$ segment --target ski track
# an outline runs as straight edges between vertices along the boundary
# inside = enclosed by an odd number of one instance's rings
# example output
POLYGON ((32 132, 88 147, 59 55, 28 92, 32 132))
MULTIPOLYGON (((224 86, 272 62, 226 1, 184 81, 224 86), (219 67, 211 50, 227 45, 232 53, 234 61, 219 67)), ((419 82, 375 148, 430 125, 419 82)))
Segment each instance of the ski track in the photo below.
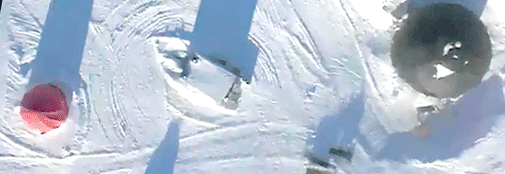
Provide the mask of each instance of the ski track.
POLYGON ((174 105, 169 102, 168 101, 170 99, 167 99, 167 104, 168 109, 176 110, 172 112, 175 116, 173 117, 181 117, 181 118, 194 124, 208 128, 216 128, 221 126, 208 122, 204 121, 194 118, 187 113, 186 113, 182 110, 181 110, 174 105))
MULTIPOLYGON (((125 116, 123 111, 124 106, 120 103, 118 102, 117 95, 115 88, 114 81, 111 81, 110 90, 110 95, 112 114, 113 117, 116 130, 116 135, 119 136, 120 140, 123 141, 128 133, 128 128, 127 126, 128 122, 125 116)), ((124 97, 123 100, 120 101, 124 101, 124 97)))
POLYGON ((251 126, 252 123, 253 125, 259 123, 256 121, 252 122, 249 122, 241 123, 234 125, 223 127, 219 127, 208 129, 201 131, 196 132, 191 134, 185 135, 180 137, 180 142, 188 141, 192 138, 194 138, 197 136, 202 137, 206 135, 207 134, 213 134, 217 132, 220 132, 232 130, 241 128, 245 126, 251 126))
MULTIPOLYGON (((193 149, 217 148, 216 149, 217 152, 212 152, 212 154, 218 153, 222 150, 217 150, 220 149, 227 148, 229 145, 228 154, 224 155, 223 154, 217 155, 209 155, 203 154, 196 157, 192 157, 186 158, 183 155, 176 163, 186 165, 195 163, 216 162, 235 160, 238 160, 247 158, 263 156, 263 157, 268 158, 280 156, 277 151, 271 152, 271 150, 267 150, 266 154, 255 154, 255 150, 250 149, 252 148, 237 149, 229 144, 239 143, 243 141, 250 141, 255 142, 255 145, 251 145, 253 149, 256 146, 263 145, 263 140, 276 136, 284 134, 284 130, 280 130, 268 131, 264 132, 260 130, 254 128, 258 126, 246 124, 239 127, 221 129, 211 132, 205 132, 205 134, 210 133, 212 135, 229 134, 226 132, 232 131, 236 132, 241 130, 245 131, 245 134, 240 134, 232 133, 234 134, 229 136, 223 137, 213 137, 207 140, 218 146, 208 147, 208 145, 204 143, 195 144, 194 141, 198 142, 206 136, 201 134, 196 137, 193 136, 192 138, 199 138, 199 140, 193 140, 193 142, 188 142, 186 146, 180 148, 180 152, 181 150, 182 155, 186 154, 186 151, 193 149)), ((273 142, 272 141, 272 145, 284 143, 283 140, 278 140, 273 142)), ((293 152, 292 156, 302 155, 301 150, 297 152, 293 152)), ((184 141, 190 141, 187 138, 180 141, 184 144, 184 141)))
POLYGON ((12 127, 16 120, 10 117, 18 115, 14 113, 14 111, 20 99, 18 93, 21 89, 23 85, 28 80, 20 74, 20 67, 21 63, 27 60, 33 60, 35 54, 30 54, 26 55, 27 52, 36 50, 41 31, 40 26, 36 21, 36 19, 31 13, 27 12, 26 7, 19 2, 11 5, 14 7, 22 6, 21 11, 14 12, 9 18, 8 22, 13 25, 8 25, 8 36, 12 44, 11 48, 14 54, 9 54, 8 68, 6 71, 7 75, 7 92, 5 95, 7 103, 5 107, 5 114, 2 118, 4 125, 0 130, 0 138, 9 145, 26 153, 35 156, 44 156, 42 150, 26 143, 14 135, 8 133, 13 131, 12 127))
MULTIPOLYGON (((113 36, 112 40, 115 42, 115 38, 119 38, 125 32, 127 32, 126 37, 131 38, 135 36, 140 36, 145 39, 165 33, 166 24, 172 23, 171 20, 176 20, 181 19, 180 15, 174 15, 176 14, 180 14, 183 9, 182 8, 164 7, 156 3, 141 4, 140 6, 121 23, 116 25, 116 31, 119 27, 121 32, 113 36), (134 26, 132 31, 123 31, 123 26, 127 26, 129 25, 134 26)), ((249 37, 259 48, 262 54, 259 55, 258 66, 261 67, 263 73, 259 79, 265 79, 269 82, 277 86, 280 86, 280 84, 276 69, 270 62, 274 62, 269 51, 265 48, 264 43, 260 42, 255 36, 250 34, 249 37)), ((184 25, 192 28, 192 24, 182 21, 184 25)), ((132 40, 129 39, 123 42, 127 43, 132 40)))
MULTIPOLYGON (((166 94, 165 101, 170 114, 160 117, 170 119, 179 117, 183 119, 182 128, 196 127, 179 136, 179 154, 176 161, 176 171, 186 171, 197 170, 194 165, 208 163, 228 163, 262 158, 266 159, 277 158, 298 157, 302 159, 304 149, 290 149, 306 141, 308 132, 315 123, 307 123, 302 127, 293 123, 303 122, 319 116, 297 116, 309 113, 319 108, 292 108, 278 99, 285 93, 277 92, 283 90, 305 90, 309 85, 327 88, 336 88, 334 81, 342 81, 327 77, 335 75, 340 79, 343 73, 348 73, 360 80, 363 76, 348 67, 344 60, 358 57, 324 57, 326 51, 316 42, 318 38, 310 28, 311 24, 303 20, 303 16, 290 0, 286 1, 268 0, 257 4, 249 38, 259 51, 252 85, 241 85, 248 90, 241 96, 256 102, 264 100, 269 102, 252 105, 239 105, 238 111, 230 110, 220 106, 202 107, 192 104, 193 100, 179 95, 170 83, 182 83, 173 79, 159 79, 152 75, 148 77, 162 81, 164 85, 166 94), (266 89, 274 91, 260 91, 266 82, 266 89), (293 114, 283 114, 287 110, 293 110, 293 114), (204 109, 213 110, 210 114, 205 113, 204 109), (293 15, 292 20, 282 15, 293 15)), ((21 65, 34 59, 42 28, 40 18, 29 12, 26 4, 19 0, 11 4, 17 11, 10 14, 8 27, 11 49, 8 66, 6 115, 2 119, 5 126, 0 128, 0 138, 4 143, 31 156, 24 157, 6 153, 0 153, 0 162, 7 163, 14 161, 40 163, 47 165, 53 164, 84 169, 91 173, 132 173, 132 163, 137 160, 147 160, 156 147, 156 141, 137 146, 137 138, 144 135, 136 132, 142 128, 136 122, 140 120, 162 125, 167 123, 157 123, 150 111, 140 104, 144 101, 129 93, 135 89, 148 90, 152 89, 146 81, 139 82, 126 71, 135 68, 128 64, 130 51, 150 38, 157 36, 168 36, 168 28, 182 24, 187 33, 193 27, 192 21, 185 17, 188 7, 199 6, 185 1, 172 1, 173 7, 159 0, 128 0, 111 2, 112 6, 104 19, 91 19, 89 26, 88 44, 91 39, 94 47, 101 47, 90 51, 101 50, 94 66, 97 72, 89 72, 89 80, 84 80, 83 92, 80 96, 86 106, 84 112, 89 117, 84 125, 93 125, 91 119, 95 117, 99 129, 112 148, 100 150, 84 150, 64 156, 53 156, 9 133, 13 129, 8 125, 13 123, 12 115, 19 100, 17 92, 21 90, 25 79, 21 72, 21 65), (92 161, 107 159, 96 166, 84 160, 92 161), (96 95, 107 98, 100 102, 103 106, 94 106, 99 99, 96 95), (133 101, 131 105, 125 104, 128 99, 133 101), (98 80, 91 80, 94 73, 98 80)), ((344 32, 351 33, 358 53, 362 54, 360 47, 363 41, 360 29, 366 30, 371 27, 367 22, 363 22, 350 1, 339 0, 337 12, 342 14, 343 19, 352 27, 350 32, 343 26, 344 32)), ((137 65, 141 71, 152 71, 160 66, 146 63, 137 65)), ((91 126, 77 136, 84 140, 88 138, 91 126)), ((365 62, 364 75, 371 73, 368 62, 365 62)), ((495 50, 494 55, 503 56, 504 49, 495 50)), ((505 131, 501 131, 490 138, 503 137, 505 131)), ((294 93, 291 99, 298 99, 298 93, 294 93)), ((156 58, 142 55, 139 59, 156 58)), ((308 95, 308 91, 301 91, 299 95, 308 95)), ((301 160, 295 159, 293 163, 302 164, 301 160)), ((313 107, 303 102, 302 107, 313 107)), ((417 168, 434 167, 418 165, 417 168)), ((252 165, 263 164, 263 160, 252 165)), ((352 81, 357 87, 359 82, 352 81)), ((489 138, 478 142, 486 142, 489 138)))
MULTIPOLYGON (((265 80, 276 87, 281 88, 281 86, 280 82, 277 68, 271 62, 275 62, 270 51, 265 47, 266 43, 261 42, 259 38, 258 38, 254 35, 250 35, 251 40, 259 49, 259 53, 256 67, 260 67, 260 77, 255 77, 255 79, 260 80, 265 80)), ((254 76, 258 75, 255 70, 254 76)))
POLYGON ((24 11, 29 14, 29 15, 37 25, 37 28, 42 28, 42 26, 43 26, 39 20, 40 19, 36 17, 31 13, 29 11, 25 4, 21 1, 23 0, 18 0, 19 4, 21 4, 21 7, 22 5, 24 11))
POLYGON ((32 155, 37 156, 45 156, 43 150, 32 146, 26 143, 25 143, 16 137, 7 133, 4 133, 3 131, 1 132, 0 133, 0 137, 3 141, 8 143, 10 145, 22 151, 27 152, 32 155))
MULTIPOLYGON (((19 103, 20 97, 19 92, 23 90, 22 87, 28 80, 20 74, 20 67, 22 63, 28 63, 34 58, 40 37, 41 29, 42 26, 36 17, 31 13, 27 11, 27 6, 20 1, 15 6, 21 6, 21 11, 17 11, 11 14, 9 22, 13 25, 8 25, 10 29, 8 35, 14 45, 13 50, 14 54, 10 54, 12 55, 8 65, 9 69, 8 83, 7 84, 8 89, 6 97, 10 102, 7 102, 11 104, 19 103)), ((58 156, 53 156, 52 154, 48 154, 45 150, 27 143, 16 136, 8 132, 14 131, 11 127, 15 120, 8 119, 12 121, 6 121, 5 118, 1 118, 5 124, 2 128, 8 131, 1 130, 0 135, 3 141, 15 148, 16 148, 32 156, 56 158, 61 158, 58 156)), ((9 112, 4 116, 18 116, 14 109, 17 105, 10 105, 6 106, 9 112)))
POLYGON ((312 60, 311 58, 312 63, 316 64, 318 69, 322 69, 323 65, 322 67, 320 60, 317 59, 321 57, 322 57, 321 51, 320 50, 316 45, 314 41, 314 38, 307 28, 307 26, 300 16, 299 12, 295 9, 293 9, 294 12, 296 16, 297 22, 299 25, 300 29, 301 27, 301 31, 300 31, 303 36, 308 42, 308 44, 304 44, 301 38, 297 36, 296 37, 298 40, 308 52, 312 54, 312 60))

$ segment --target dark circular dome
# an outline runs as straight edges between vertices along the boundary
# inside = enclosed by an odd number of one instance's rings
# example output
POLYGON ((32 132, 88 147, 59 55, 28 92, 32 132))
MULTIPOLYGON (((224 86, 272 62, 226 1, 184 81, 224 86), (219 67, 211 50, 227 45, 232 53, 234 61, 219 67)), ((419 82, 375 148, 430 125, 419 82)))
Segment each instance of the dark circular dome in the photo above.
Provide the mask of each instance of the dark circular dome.
POLYGON ((416 90, 438 98, 456 97, 462 94, 469 89, 474 87, 481 82, 483 76, 488 71, 492 56, 491 44, 487 29, 484 24, 480 21, 479 17, 465 7, 458 4, 440 3, 434 3, 426 6, 414 13, 410 14, 399 30, 394 34, 391 55, 392 64, 396 68, 398 75, 412 86, 416 90), (451 71, 452 74, 442 77, 436 77, 438 64, 451 71))

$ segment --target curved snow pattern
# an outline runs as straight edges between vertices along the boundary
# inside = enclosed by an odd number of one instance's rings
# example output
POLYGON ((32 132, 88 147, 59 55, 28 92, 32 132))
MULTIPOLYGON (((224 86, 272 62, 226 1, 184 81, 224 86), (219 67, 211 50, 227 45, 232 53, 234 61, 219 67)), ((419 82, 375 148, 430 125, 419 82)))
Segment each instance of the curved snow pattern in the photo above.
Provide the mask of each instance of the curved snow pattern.
MULTIPOLYGON (((403 139, 389 135, 393 132, 404 132, 417 124, 417 118, 407 121, 397 130, 388 130, 387 123, 387 114, 373 109, 381 106, 368 99, 358 101, 357 96, 370 95, 370 89, 385 88, 394 91, 389 84, 379 88, 370 83, 371 67, 391 64, 388 59, 391 39, 399 21, 389 14, 403 2, 399 0, 378 1, 366 0, 314 1, 309 3, 304 1, 260 0, 256 5, 248 38, 259 50, 251 84, 241 83, 236 106, 227 107, 221 103, 222 91, 234 91, 231 84, 239 84, 228 72, 203 60, 190 63, 194 71, 186 78, 172 77, 161 64, 154 39, 180 38, 174 47, 184 49, 185 34, 192 32, 200 1, 122 0, 94 0, 92 14, 80 69, 82 83, 76 91, 70 107, 71 122, 62 125, 69 133, 51 131, 43 135, 36 135, 26 130, 20 122, 19 103, 30 75, 30 63, 34 58, 50 0, 41 1, 15 0, 3 5, 1 19, 9 25, 0 25, 0 31, 7 31, 7 37, 1 36, 0 62, 5 61, 5 80, 0 90, 8 95, 0 101, 3 121, 6 125, 0 132, 0 162, 8 173, 73 173, 142 173, 151 171, 151 167, 165 163, 156 160, 176 163, 167 169, 177 173, 306 173, 305 165, 310 161, 304 156, 309 152, 318 158, 336 166, 341 172, 368 173, 430 173, 477 172, 498 172, 505 170, 503 153, 505 123, 499 117, 492 124, 483 119, 477 124, 470 124, 473 128, 492 127, 489 132, 480 132, 472 136, 482 138, 458 157, 430 162, 414 161, 403 162, 400 156, 388 158, 388 150, 395 149, 394 143, 403 139), (334 146, 352 144, 357 136, 353 158, 350 162, 321 153, 334 146), (194 79, 218 76, 226 83, 213 83, 194 79), (347 117, 345 123, 335 128, 332 123, 340 123, 339 117, 347 117), (165 147, 179 150, 162 153, 165 147), (352 111, 360 111, 360 116, 352 111)), ((501 91, 505 23, 493 16, 502 12, 495 8, 501 5, 499 0, 489 0, 482 16, 483 22, 487 26, 493 47, 493 59, 490 70, 498 76, 484 78, 493 80, 481 87, 501 91)), ((493 108, 485 114, 496 118, 502 111, 493 108)), ((486 98, 471 98, 463 101, 480 100, 485 103, 486 98)), ((503 101, 492 97, 497 95, 485 95, 498 103, 503 101)), ((457 117, 456 127, 466 121, 457 117)), ((402 148, 412 151, 407 143, 402 148)))

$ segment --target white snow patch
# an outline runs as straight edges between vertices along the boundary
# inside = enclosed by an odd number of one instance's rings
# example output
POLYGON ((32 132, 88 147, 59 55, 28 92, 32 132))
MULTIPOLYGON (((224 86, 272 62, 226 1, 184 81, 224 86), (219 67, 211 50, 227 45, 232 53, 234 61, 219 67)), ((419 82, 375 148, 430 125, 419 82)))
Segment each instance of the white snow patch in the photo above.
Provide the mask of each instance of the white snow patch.
POLYGON ((454 73, 454 71, 452 71, 441 64, 437 64, 433 67, 435 67, 437 72, 433 75, 433 79, 434 78, 438 80, 450 75, 454 73))
MULTIPOLYGON (((78 118, 73 117, 57 130, 37 137, 24 129, 17 116, 16 102, 20 100, 25 79, 15 71, 7 71, 8 67, 19 70, 19 65, 34 58, 32 47, 36 47, 41 29, 37 21, 43 23, 49 1, 24 0, 19 2, 4 1, 1 17, 0 34, 0 92, 10 94, 0 99, 2 117, 8 125, 0 135, 0 156, 1 171, 10 173, 143 173, 149 160, 165 135, 169 119, 182 117, 179 138, 174 173, 304 173, 306 160, 303 154, 307 141, 324 115, 337 115, 341 107, 346 105, 349 96, 359 90, 364 81, 366 86, 366 110, 359 127, 375 149, 385 144, 389 134, 409 131, 426 119, 417 117, 416 107, 441 104, 439 100, 420 94, 399 79, 387 61, 393 22, 393 17, 383 9, 383 5, 399 4, 401 0, 317 1, 258 1, 249 35, 260 51, 251 84, 239 87, 242 94, 236 110, 227 109, 218 103, 236 78, 206 60, 195 63, 190 62, 192 74, 185 79, 172 77, 167 72, 182 73, 181 62, 159 53, 158 48, 172 51, 171 56, 185 52, 186 41, 167 37, 165 29, 175 25, 174 19, 183 19, 185 32, 190 32, 198 10, 199 0, 183 1, 149 1, 95 0, 92 19, 81 67, 82 80, 87 84, 88 110, 76 109, 73 104, 71 111, 79 111, 78 118), (67 155, 64 159, 52 158, 16 140, 35 143, 54 154, 67 155), (28 52, 18 61, 13 46, 21 46, 19 50, 28 52), (163 45, 153 46, 153 38, 167 39, 163 45), (69 151, 65 149, 69 139, 77 146, 69 151), (5 24, 10 19, 16 20, 16 25, 5 24), (365 57, 370 67, 362 68, 365 57), (369 58, 372 50, 377 57, 369 58), (15 43, 24 39, 27 43, 15 43), (14 16, 11 11, 20 12, 14 16), (11 36, 15 41, 7 40, 11 36), (82 126, 78 122, 85 120, 82 126)), ((365 148, 358 144, 352 162, 339 164, 338 172, 357 173, 456 173, 474 172, 503 173, 505 161, 503 154, 505 125, 502 119, 483 140, 459 157, 424 163, 417 161, 375 161, 365 148)), ((493 60, 491 69, 502 69, 504 65, 505 31, 502 8, 503 2, 499 0, 488 0, 482 19, 488 28, 493 44, 493 60)), ((439 77, 449 72, 441 69, 439 77)), ((326 137, 333 140, 340 137, 326 137)))
POLYGON ((441 105, 440 100, 433 97, 430 97, 418 92, 405 82, 398 78, 392 66, 386 64, 376 58, 372 57, 368 59, 367 67, 369 67, 367 79, 367 91, 369 99, 371 103, 372 109, 378 119, 387 131, 390 134, 398 132, 405 132, 409 131, 420 124, 423 121, 418 118, 418 113, 417 108, 427 106, 437 106, 441 105))

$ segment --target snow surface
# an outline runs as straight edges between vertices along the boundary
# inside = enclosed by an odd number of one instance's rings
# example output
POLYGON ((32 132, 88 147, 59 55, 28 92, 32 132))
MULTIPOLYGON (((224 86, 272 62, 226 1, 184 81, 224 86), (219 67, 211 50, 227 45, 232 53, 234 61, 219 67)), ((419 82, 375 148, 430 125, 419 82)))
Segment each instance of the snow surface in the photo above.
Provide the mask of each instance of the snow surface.
MULTIPOLYGON (((305 173, 309 155, 332 165, 337 173, 505 173, 505 129, 503 84, 505 60, 505 26, 503 2, 499 0, 446 0, 463 4, 478 15, 487 27, 493 46, 493 58, 490 69, 483 82, 457 99, 441 100, 418 93, 397 78, 389 58, 392 36, 402 22, 394 14, 405 15, 401 0, 322 0, 318 1, 286 0, 252 0, 242 3, 234 0, 190 0, 37 0, 5 0, 0 17, 0 91, 6 97, 0 97, 2 125, 0 129, 0 173, 248 173, 305 173), (45 82, 57 82, 64 85, 71 105, 71 116, 61 127, 42 135, 29 129, 20 121, 19 104, 23 93, 33 85, 45 82), (351 162, 327 153, 331 147, 343 147, 354 152, 351 162), (431 105, 439 107, 439 113, 418 116, 416 108, 431 105), (226 11, 229 4, 235 4, 233 11, 226 11), (197 59, 184 59, 185 54, 197 59), (212 27, 223 27, 223 31, 212 27), (226 15, 216 16, 218 12, 226 15)), ((413 0, 406 3, 422 6, 432 1, 413 0)))

